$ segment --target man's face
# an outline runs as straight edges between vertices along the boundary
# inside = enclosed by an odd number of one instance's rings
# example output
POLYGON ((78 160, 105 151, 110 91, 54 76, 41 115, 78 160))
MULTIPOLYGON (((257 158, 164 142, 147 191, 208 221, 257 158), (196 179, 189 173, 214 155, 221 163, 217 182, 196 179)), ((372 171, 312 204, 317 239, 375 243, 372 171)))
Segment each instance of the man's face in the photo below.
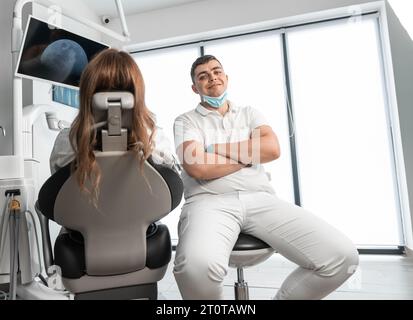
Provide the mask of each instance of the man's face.
POLYGON ((209 96, 214 97, 219 97, 224 93, 227 88, 228 78, 219 62, 215 60, 211 60, 205 64, 197 66, 195 70, 194 83, 192 86, 193 91, 197 94, 209 96))

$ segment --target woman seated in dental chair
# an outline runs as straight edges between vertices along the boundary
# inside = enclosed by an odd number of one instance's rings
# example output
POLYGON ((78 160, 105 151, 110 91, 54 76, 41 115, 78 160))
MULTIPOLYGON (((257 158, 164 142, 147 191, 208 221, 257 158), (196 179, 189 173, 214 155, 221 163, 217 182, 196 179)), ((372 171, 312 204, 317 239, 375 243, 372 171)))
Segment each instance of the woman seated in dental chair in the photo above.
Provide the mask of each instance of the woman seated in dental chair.
POLYGON ((107 49, 96 56, 88 65, 82 75, 80 83, 80 110, 70 129, 62 130, 56 140, 50 159, 52 175, 41 188, 35 209, 47 218, 55 221, 63 227, 55 243, 53 260, 50 245, 45 251, 45 266, 55 264, 61 268, 64 287, 81 299, 120 298, 134 299, 143 297, 156 298, 157 290, 156 284, 164 275, 171 257, 171 243, 167 227, 157 222, 179 205, 182 197, 183 187, 178 170, 179 166, 161 130, 156 127, 155 118, 145 105, 143 77, 136 63, 129 54, 113 49, 107 49), (119 295, 118 288, 123 288, 124 294, 119 295))
POLYGON ((179 164, 171 149, 169 141, 164 134, 161 128, 157 127, 155 121, 155 115, 149 111, 145 104, 145 87, 143 77, 137 64, 129 54, 115 49, 105 49, 88 64, 82 75, 80 85, 80 111, 71 128, 62 130, 57 137, 50 158, 51 174, 75 160, 78 165, 78 179, 82 187, 86 176, 95 176, 96 181, 100 179, 92 151, 96 148, 96 137, 92 138, 90 134, 93 130, 93 120, 92 99, 95 92, 122 91, 133 92, 135 99, 135 105, 133 110, 132 125, 128 138, 128 149, 138 152, 143 152, 143 161, 149 158, 156 164, 167 166, 179 172, 179 164))
MULTIPOLYGON (((170 143, 164 134, 161 128, 157 127, 155 121, 155 116, 147 107, 145 103, 145 87, 143 77, 137 64, 128 53, 114 49, 106 49, 97 55, 87 66, 83 72, 80 83, 80 110, 71 127, 62 130, 56 138, 50 158, 50 167, 52 175, 62 168, 70 169, 75 173, 80 189, 90 195, 92 202, 96 203, 99 192, 99 182, 101 178, 101 173, 96 161, 94 151, 101 149, 101 136, 98 129, 105 123, 96 123, 96 110, 93 106, 93 99, 95 94, 101 92, 131 92, 134 97, 134 105, 128 119, 122 119, 129 127, 127 140, 128 150, 137 152, 137 168, 142 166, 143 162, 147 161, 159 171, 164 167, 172 169, 179 174, 181 169, 177 160, 170 147, 170 143), (86 187, 86 180, 93 182, 91 190, 86 187)), ((44 213, 50 219, 54 219, 46 209, 44 213)), ((148 234, 155 228, 153 224, 148 228, 148 234)))

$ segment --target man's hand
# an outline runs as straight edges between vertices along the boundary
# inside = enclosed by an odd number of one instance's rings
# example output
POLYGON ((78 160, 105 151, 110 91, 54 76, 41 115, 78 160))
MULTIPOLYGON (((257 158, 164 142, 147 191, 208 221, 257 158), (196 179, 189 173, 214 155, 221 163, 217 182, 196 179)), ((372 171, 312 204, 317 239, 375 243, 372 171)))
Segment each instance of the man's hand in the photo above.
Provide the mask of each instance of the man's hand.
POLYGON ((239 162, 229 158, 213 153, 206 153, 203 146, 200 142, 194 141, 186 141, 177 148, 177 153, 181 161, 186 172, 192 177, 199 180, 210 180, 220 178, 230 174, 236 172, 245 167, 245 164, 239 162))
POLYGON ((208 151, 247 165, 266 163, 270 162, 279 158, 280 154, 280 148, 277 136, 275 134, 270 126, 262 126, 254 129, 249 140, 232 143, 220 144, 215 144, 207 147, 208 151))

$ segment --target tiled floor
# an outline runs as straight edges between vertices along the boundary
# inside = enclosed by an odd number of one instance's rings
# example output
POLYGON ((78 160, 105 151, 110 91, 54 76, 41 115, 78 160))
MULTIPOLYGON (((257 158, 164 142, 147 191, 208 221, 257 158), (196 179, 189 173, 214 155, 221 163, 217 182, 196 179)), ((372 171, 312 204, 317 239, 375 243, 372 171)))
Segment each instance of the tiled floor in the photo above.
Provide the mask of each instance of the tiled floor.
MULTIPOLYGON (((337 300, 409 300, 413 300, 413 258, 408 258, 401 256, 387 255, 361 255, 359 268, 353 276, 339 288, 324 299, 337 300)), ((296 268, 296 265, 282 257, 281 255, 275 254, 270 259, 255 267, 249 268, 244 270, 244 276, 249 285, 250 300, 261 300, 270 299, 274 296, 281 284, 288 274, 296 268)), ((172 300, 180 300, 181 297, 172 273, 172 266, 172 261, 164 278, 158 283, 159 299, 172 300)), ((236 279, 236 270, 231 268, 224 282, 224 290, 225 298, 230 300, 234 299, 233 284, 236 279)))

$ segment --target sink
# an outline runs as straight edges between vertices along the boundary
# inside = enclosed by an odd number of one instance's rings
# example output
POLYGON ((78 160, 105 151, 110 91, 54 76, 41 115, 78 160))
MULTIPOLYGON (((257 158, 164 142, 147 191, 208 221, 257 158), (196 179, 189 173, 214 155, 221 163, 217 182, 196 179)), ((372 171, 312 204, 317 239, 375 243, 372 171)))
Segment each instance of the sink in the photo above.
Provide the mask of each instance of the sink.
POLYGON ((0 156, 0 180, 13 179, 23 178, 24 176, 24 163, 22 157, 16 156, 0 156))

